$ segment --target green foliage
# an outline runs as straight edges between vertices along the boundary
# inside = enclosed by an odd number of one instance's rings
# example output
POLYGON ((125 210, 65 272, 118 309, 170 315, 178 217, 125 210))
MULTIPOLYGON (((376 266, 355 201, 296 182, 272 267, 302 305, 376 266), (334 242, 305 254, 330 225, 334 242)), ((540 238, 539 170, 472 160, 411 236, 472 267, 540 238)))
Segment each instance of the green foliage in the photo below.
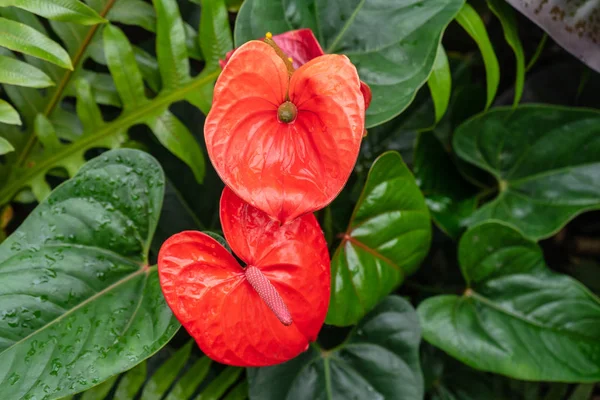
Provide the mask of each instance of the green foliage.
POLYGON ((484 22, 476 11, 469 4, 465 4, 456 16, 456 20, 463 28, 475 41, 480 50, 485 66, 487 82, 487 97, 486 108, 490 107, 496 95, 500 79, 500 67, 492 44, 489 38, 484 22))
POLYGON ((489 172, 497 179, 499 194, 495 199, 475 212, 470 219, 471 224, 491 219, 501 220, 516 226, 525 236, 535 239, 545 238, 556 232, 575 216, 583 211, 600 208, 600 134, 600 113, 594 110, 578 109, 537 105, 524 105, 515 109, 507 108, 498 108, 477 116, 461 125, 455 133, 453 145, 459 157, 489 172))
POLYGON ((441 43, 438 48, 431 75, 428 80, 428 84, 434 104, 435 112, 435 123, 439 122, 447 110, 451 95, 451 86, 452 81, 449 62, 445 51, 441 43))
POLYGON ((335 0, 310 2, 292 1, 284 8, 279 0, 245 0, 236 21, 235 40, 237 46, 249 40, 260 38, 268 31, 274 34, 304 27, 312 29, 326 53, 342 53, 347 55, 356 66, 361 77, 372 88, 373 100, 367 112, 367 128, 379 125, 395 117, 411 103, 417 91, 427 80, 433 67, 441 35, 448 23, 452 20, 463 4, 463 0, 427 0, 416 3, 407 1, 383 2, 335 0))
POLYGON ((416 270, 428 252, 431 239, 431 228, 428 211, 424 199, 415 182, 414 178, 398 153, 388 152, 380 156, 373 164, 361 195, 355 208, 346 231, 342 236, 342 242, 332 257, 331 268, 331 299, 326 323, 342 326, 353 325, 416 270))
POLYGON ((149 156, 136 150, 118 150, 94 159, 83 167, 76 176, 55 190, 0 247, 0 271, 2 275, 0 358, 1 384, 5 398, 42 397, 49 393, 55 398, 87 389, 117 373, 127 370, 162 347, 178 329, 179 325, 172 315, 161 294, 156 268, 148 266, 148 247, 157 222, 162 202, 164 182, 160 165, 149 156))
POLYGON ((419 353, 420 331, 414 310, 408 302, 397 296, 389 296, 379 303, 352 331, 342 344, 331 350, 325 350, 314 346, 293 360, 278 366, 248 369, 249 386, 251 399, 276 400, 284 398, 291 399, 389 399, 408 400, 423 398, 423 380, 419 362, 419 353))
POLYGON ((164 360, 160 353, 149 360, 143 362, 120 376, 116 375, 82 394, 78 399, 83 400, 130 400, 138 397, 142 400, 217 400, 221 399, 230 400, 244 400, 248 397, 247 380, 238 381, 244 369, 230 366, 222 370, 206 356, 197 357, 191 353, 194 346, 194 341, 190 341, 164 360), (148 377, 149 364, 154 365, 160 363, 148 377))
POLYGON ((597 3, 538 0, 525 2, 493 0, 465 3, 461 0, 380 1, 368 0, 105 0, 0 0, 0 394, 1 399, 152 400, 283 399, 588 400, 599 394, 600 366, 600 231, 596 221, 600 206, 600 77, 557 47, 562 46, 598 71, 597 3), (227 246, 219 232, 219 198, 223 185, 204 157, 203 122, 211 107, 214 83, 221 72, 219 63, 234 46, 230 24, 236 16, 235 44, 303 27, 311 28, 326 52, 347 54, 374 93, 367 115, 367 132, 350 182, 330 206, 316 214, 331 248, 331 301, 326 323, 316 342, 296 358, 278 366, 247 369, 220 366, 201 354, 183 330, 171 341, 179 326, 161 295, 154 259, 162 243, 172 234, 189 229, 205 231, 227 246), (515 13, 510 4, 547 31, 548 35, 515 13))
POLYGON ((424 301, 418 309, 425 339, 454 357, 475 368, 521 379, 569 382, 595 382, 600 380, 600 299, 571 277, 551 272, 545 264, 539 246, 505 224, 488 222, 470 229, 461 239, 459 246, 459 262, 467 287, 462 296, 450 295, 437 296, 424 301))
MULTIPOLYGON (((83 163, 85 153, 92 148, 115 148, 125 144, 129 128, 140 123, 148 126, 159 142, 191 168, 197 181, 202 182, 205 172, 205 163, 202 150, 185 125, 168 110, 171 104, 186 99, 207 113, 211 102, 212 86, 219 71, 214 65, 193 79, 190 75, 188 50, 200 58, 197 34, 182 20, 175 0, 154 1, 154 6, 134 0, 107 1, 93 0, 88 7, 77 1, 61 1, 61 7, 52 7, 46 2, 23 1, 12 4, 53 19, 51 26, 64 43, 72 58, 75 71, 63 73, 46 63, 30 61, 31 65, 7 56, 0 56, 0 82, 38 87, 48 86, 56 82, 57 86, 45 94, 5 85, 7 95, 16 107, 27 129, 25 135, 3 134, 15 149, 15 153, 1 169, 4 182, 0 191, 0 204, 7 203, 24 189, 30 190, 39 201, 51 191, 45 176, 58 168, 64 168, 71 177, 83 163), (73 22, 90 24, 92 15, 120 22, 138 25, 156 32, 156 51, 158 61, 144 51, 132 45, 120 29, 109 24, 84 26, 73 22), (53 127, 54 144, 60 139, 62 145, 46 148, 33 128, 37 115, 43 115, 53 127), (97 103, 123 107, 120 116, 108 123, 97 103), (81 66, 88 57, 108 68, 110 75, 86 70, 81 66), (76 113, 60 108, 66 95, 77 97, 76 113), (130 12, 131 7, 138 7, 142 15, 130 12), (144 81, 154 92, 148 97, 144 81)), ((13 8, 0 8, 0 12, 12 20, 3 20, 1 28, 20 35, 21 40, 0 40, 0 45, 52 61, 71 64, 69 57, 59 45, 47 38, 48 33, 35 16, 13 8)), ((203 38, 207 59, 221 59, 229 48, 208 33, 203 38)), ((227 14, 219 13, 209 24, 218 23, 220 39, 227 36, 227 14)), ((225 8, 224 2, 211 3, 216 10, 225 8)))

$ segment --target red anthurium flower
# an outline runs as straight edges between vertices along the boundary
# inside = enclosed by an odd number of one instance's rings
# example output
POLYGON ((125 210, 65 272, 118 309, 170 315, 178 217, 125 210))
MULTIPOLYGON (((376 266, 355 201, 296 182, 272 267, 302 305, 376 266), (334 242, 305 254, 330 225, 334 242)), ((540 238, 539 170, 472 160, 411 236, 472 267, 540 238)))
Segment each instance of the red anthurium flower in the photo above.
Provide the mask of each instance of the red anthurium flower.
POLYGON ((263 366, 281 363, 290 359, 307 349, 309 342, 314 341, 324 321, 329 303, 330 280, 329 255, 323 234, 314 216, 308 214, 284 225, 272 220, 268 215, 246 203, 226 187, 222 195, 220 216, 224 234, 233 251, 247 266, 242 268, 231 253, 210 236, 197 231, 185 231, 171 237, 163 245, 159 253, 158 266, 161 287, 167 302, 177 318, 194 338, 204 353, 218 362, 239 366, 263 366))
POLYGON ((345 55, 324 55, 313 59, 294 71, 292 65, 276 46, 260 41, 251 41, 239 47, 230 58, 215 86, 213 104, 205 124, 205 138, 210 159, 221 178, 238 196, 283 223, 302 215, 324 207, 336 197, 346 182, 355 164, 363 134, 365 114, 364 101, 356 69, 345 55))
MULTIPOLYGON (((293 67, 298 68, 304 64, 315 58, 325 54, 310 28, 289 31, 278 35, 273 35, 272 39, 286 55, 292 58, 293 67)), ((365 110, 369 107, 372 98, 372 94, 369 86, 361 80, 361 91, 365 100, 365 110)), ((223 69, 224 67, 235 50, 235 49, 228 52, 225 60, 218 61, 223 69)))

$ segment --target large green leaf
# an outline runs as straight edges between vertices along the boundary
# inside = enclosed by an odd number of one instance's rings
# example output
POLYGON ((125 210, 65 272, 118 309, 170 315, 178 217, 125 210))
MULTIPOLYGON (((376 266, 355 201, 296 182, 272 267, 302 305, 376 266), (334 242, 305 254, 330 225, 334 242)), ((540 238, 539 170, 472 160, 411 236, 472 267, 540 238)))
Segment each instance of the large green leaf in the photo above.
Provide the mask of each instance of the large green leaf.
POLYGON ((498 108, 467 121, 458 128, 454 137, 453 146, 459 157, 491 173, 498 181, 500 193, 493 201, 485 205, 470 218, 471 223, 494 219, 505 221, 515 226, 528 237, 535 239, 548 237, 557 231, 576 215, 588 210, 600 208, 600 112, 592 110, 536 105, 524 105, 517 108, 498 108))
POLYGON ((415 271, 427 254, 431 239, 431 224, 427 206, 413 176, 402 160, 401 156, 395 152, 387 152, 380 156, 373 164, 362 192, 341 243, 333 256, 331 264, 331 300, 326 322, 335 325, 347 326, 356 323, 382 299, 404 281, 405 277, 415 271))
POLYGON ((69 56, 65 50, 58 44, 33 28, 24 24, 4 18, 0 18, 0 46, 42 59, 67 69, 73 69, 69 56))
POLYGON ((158 219, 162 200, 164 180, 161 168, 155 160, 146 154, 135 150, 117 150, 95 158, 84 166, 75 177, 57 188, 0 247, 0 384, 3 398, 8 400, 26 398, 55 398, 81 391, 97 384, 115 374, 129 369, 159 349, 173 336, 179 326, 162 297, 155 267, 148 267, 148 247, 158 219))
POLYGON ((598 28, 600 9, 598 2, 588 1, 554 0, 550 2, 546 0, 507 0, 512 6, 547 32, 557 43, 596 71, 600 72, 600 32, 598 28))
POLYGON ((425 339, 454 357, 475 368, 525 380, 542 380, 568 382, 594 382, 600 379, 600 300, 581 284, 570 277, 552 272, 545 264, 541 249, 508 225, 497 223, 484 223, 473 228, 464 235, 459 244, 459 262, 468 287, 462 296, 452 295, 435 296, 421 303, 418 308, 425 339))
POLYGON ((397 400, 414 400, 423 398, 423 380, 419 360, 420 329, 414 309, 406 300, 396 296, 389 296, 370 312, 350 334, 347 340, 341 345, 331 350, 322 350, 313 344, 308 350, 292 360, 280 365, 262 368, 248 368, 248 375, 251 400, 302 400, 306 399, 323 400, 363 399, 374 400, 392 399, 397 400))
POLYGON ((44 17, 50 19, 68 22, 73 22, 86 25, 90 25, 105 22, 107 21, 100 16, 92 9, 79 0, 0 0, 0 7, 11 6, 21 8, 30 12, 44 17))
POLYGON ((43 88, 55 85, 51 78, 39 69, 29 64, 11 57, 0 55, 0 83, 37 88, 43 88))
POLYGON ((311 28, 327 53, 345 53, 356 66, 361 77, 371 87, 373 95, 372 103, 367 111, 367 127, 373 127, 389 120, 403 111, 414 100, 417 90, 427 81, 435 59, 441 35, 448 23, 452 20, 463 4, 463 0, 383 1, 343 0, 246 0, 240 9, 235 28, 235 41, 237 46, 249 40, 263 37, 267 31, 279 33, 303 27, 311 28))

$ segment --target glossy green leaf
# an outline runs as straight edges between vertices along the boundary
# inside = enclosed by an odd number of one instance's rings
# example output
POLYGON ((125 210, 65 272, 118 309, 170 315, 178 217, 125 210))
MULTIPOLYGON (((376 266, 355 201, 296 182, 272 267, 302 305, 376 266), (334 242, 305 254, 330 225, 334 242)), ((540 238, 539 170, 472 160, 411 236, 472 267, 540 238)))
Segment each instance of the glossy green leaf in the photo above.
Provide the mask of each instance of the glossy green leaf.
POLYGON ((474 212, 477 205, 475 194, 472 187, 461 175, 450 154, 448 154, 441 143, 430 130, 419 134, 415 145, 413 169, 417 183, 424 195, 432 217, 437 226, 452 238, 457 238, 465 227, 464 220, 474 212))
POLYGON ((561 46, 590 67, 600 73, 600 33, 598 16, 600 12, 600 3, 593 1, 554 0, 550 2, 546 0, 507 0, 512 6, 544 30, 561 46))
POLYGON ((545 265, 541 249, 508 225, 497 223, 485 223, 468 230, 459 243, 459 263, 468 287, 462 296, 452 295, 437 296, 426 300, 419 305, 418 311, 426 340, 452 356, 475 368, 519 379, 570 382, 594 382, 600 379, 600 300, 576 280, 553 272, 545 265))
POLYGON ((175 380, 189 358, 192 346, 192 342, 190 341, 176 352, 163 364, 159 367, 146 384, 142 393, 141 400, 159 400, 164 397, 164 396, 175 380))
POLYGON ((308 350, 292 360, 280 365, 262 368, 248 368, 250 395, 251 400, 357 399, 381 400, 385 399, 404 400, 423 399, 423 380, 419 360, 420 329, 415 311, 407 301, 397 296, 389 296, 381 302, 354 328, 345 342, 333 350, 322 350, 313 345, 308 350))
POLYGON ((458 156, 493 175, 498 181, 500 194, 491 202, 478 209, 469 220, 471 224, 491 219, 501 220, 511 224, 533 240, 551 236, 575 216, 585 211, 600 208, 600 111, 539 105, 523 105, 516 108, 498 108, 468 120, 457 129, 453 141, 453 146, 458 156))
POLYGON ((440 43, 433 66, 431 74, 427 82, 429 87, 434 104, 435 114, 435 123, 439 122, 447 110, 450 100, 451 94, 452 80, 449 62, 445 51, 441 43, 440 43))
POLYGON ((30 55, 47 61, 67 69, 73 69, 69 56, 65 50, 58 44, 33 28, 27 25, 4 18, 0 18, 0 46, 22 53, 30 55))
POLYGON ((326 322, 330 324, 344 326, 355 324, 381 300, 403 282, 406 276, 414 273, 427 254, 431 239, 431 226, 429 214, 425 201, 410 171, 396 152, 386 152, 373 163, 366 182, 341 243, 333 255, 331 265, 331 299, 326 322))
POLYGON ((174 334, 179 326, 162 297, 155 268, 148 266, 147 250, 160 212, 164 182, 161 169, 157 162, 147 154, 134 150, 117 150, 105 154, 87 163, 74 178, 64 183, 42 202, 14 233, 0 245, 0 293, 0 383, 4 399, 43 398, 49 394, 55 398, 78 392, 96 385, 116 374, 128 370, 163 346, 174 334))
POLYGON ((78 0, 0 0, 0 7, 12 6, 20 8, 46 18, 59 21, 70 22, 87 25, 91 25, 106 22, 106 20, 98 15, 95 11, 84 3, 78 0))
POLYGON ((136 395, 145 382, 147 371, 146 361, 144 361, 124 374, 117 387, 113 399, 116 400, 129 400, 134 399, 136 395))
POLYGON ((2 155, 6 154, 15 150, 11 143, 9 141, 2 137, 0 137, 0 155, 2 155))
POLYGON ((418 89, 427 81, 434 63, 441 35, 448 23, 452 20, 463 4, 463 0, 425 0, 417 2, 411 1, 320 0, 312 1, 290 0, 283 3, 277 0, 245 0, 236 20, 235 34, 236 47, 249 40, 261 38, 269 31, 275 34, 303 27, 311 28, 327 53, 342 53, 347 55, 357 68, 360 76, 372 88, 373 100, 367 112, 367 127, 373 127, 389 120, 403 111, 413 100, 418 89))
POLYGON ((152 0, 157 14, 157 35, 156 50, 162 82, 162 89, 167 91, 178 87, 186 83, 190 78, 189 64, 187 50, 185 42, 186 38, 184 26, 176 0, 152 0))
MULTIPOLYGON (((130 110, 137 110, 142 106, 151 102, 145 96, 142 76, 137 65, 131 45, 122 31, 115 26, 109 25, 104 29, 104 45, 108 66, 126 112, 130 110)), ((160 142, 175 155, 191 167, 197 181, 202 182, 205 171, 204 156, 199 144, 184 125, 172 114, 166 108, 157 109, 152 113, 148 113, 143 116, 143 120, 151 129, 160 142)), ((184 82, 177 82, 175 86, 171 86, 162 96, 166 96, 175 89, 187 83, 189 77, 184 82)), ((161 44, 161 36, 170 34, 168 30, 161 29, 158 33, 158 40, 161 44)), ((167 4, 175 5, 173 0, 162 0, 167 4)), ((170 57, 172 53, 158 54, 162 57, 170 57)))
POLYGON ((0 55, 0 83, 36 88, 43 88, 55 85, 51 78, 38 68, 19 60, 6 56, 0 55))
POLYGON ((13 108, 11 104, 0 98, 0 123, 3 123, 13 125, 21 125, 22 123, 19 115, 17 111, 13 108))
POLYGON ((479 48, 485 65, 487 84, 487 95, 486 108, 490 107, 496 95, 500 78, 500 67, 492 44, 489 38, 484 22, 474 9, 466 2, 463 7, 457 15, 456 20, 474 40, 479 48))
POLYGON ((517 22, 514 10, 503 0, 488 0, 488 5, 492 11, 500 21, 504 32, 504 36, 507 42, 512 49, 516 59, 516 73, 514 105, 515 106, 519 104, 523 91, 525 76, 525 56, 522 44, 518 34, 518 29, 517 22))

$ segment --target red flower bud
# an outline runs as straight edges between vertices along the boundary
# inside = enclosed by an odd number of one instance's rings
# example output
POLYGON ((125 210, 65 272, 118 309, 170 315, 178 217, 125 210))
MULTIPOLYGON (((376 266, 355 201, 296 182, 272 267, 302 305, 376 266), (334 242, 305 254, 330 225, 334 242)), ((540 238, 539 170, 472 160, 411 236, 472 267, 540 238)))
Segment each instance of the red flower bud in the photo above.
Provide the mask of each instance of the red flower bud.
POLYGON ((244 202, 226 187, 222 195, 220 216, 224 234, 233 251, 248 267, 242 268, 231 254, 213 238, 200 232, 188 231, 174 235, 163 244, 158 256, 158 268, 161 286, 166 300, 176 317, 194 338, 204 353, 218 362, 239 366, 265 366, 285 362, 305 350, 310 342, 315 340, 325 318, 329 302, 330 275, 328 250, 323 234, 314 216, 309 214, 284 225, 279 224, 264 213, 244 202))

